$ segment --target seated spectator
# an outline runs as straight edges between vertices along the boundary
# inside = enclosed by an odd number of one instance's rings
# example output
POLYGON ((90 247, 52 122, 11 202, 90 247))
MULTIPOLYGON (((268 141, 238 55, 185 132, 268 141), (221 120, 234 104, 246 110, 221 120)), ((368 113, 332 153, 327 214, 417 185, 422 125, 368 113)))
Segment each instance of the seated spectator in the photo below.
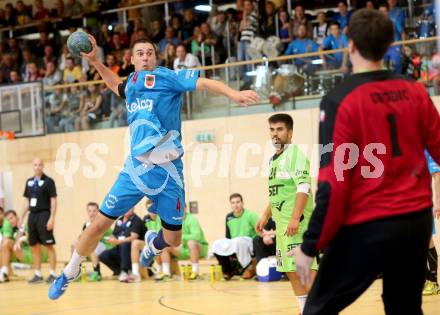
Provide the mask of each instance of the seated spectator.
POLYGON ((21 63, 22 55, 22 49, 18 44, 18 42, 16 38, 14 37, 12 37, 8 39, 8 48, 7 53, 11 55, 13 57, 14 63, 19 64, 21 63))
POLYGON ((348 10, 348 6, 346 1, 344 0, 340 0, 342 1, 338 1, 338 11, 337 13, 333 15, 333 21, 339 24, 341 31, 345 34, 347 33, 347 29, 352 12, 348 10))
POLYGON ((63 98, 63 102, 59 105, 63 106, 57 110, 61 112, 61 119, 59 123, 62 132, 67 132, 80 131, 80 108, 83 108, 85 99, 84 94, 77 86, 72 86, 67 93, 64 94, 63 98))
POLYGON ((48 18, 50 14, 49 10, 46 8, 44 6, 43 0, 35 0, 35 9, 34 20, 42 20, 48 18))
POLYGON ((11 71, 10 72, 9 83, 14 84, 20 83, 21 81, 20 75, 19 74, 17 70, 13 70, 11 71))
POLYGON ((132 47, 133 43, 138 39, 140 39, 137 36, 137 32, 142 29, 144 29, 144 24, 142 19, 140 18, 136 18, 133 23, 133 27, 132 32, 130 38, 130 47, 132 47))
POLYGON ((369 0, 367 0, 365 4, 365 8, 368 9, 374 10, 376 6, 375 5, 375 1, 369 0))
POLYGON ((174 61, 174 65, 173 68, 174 70, 187 69, 191 68, 200 67, 201 65, 197 57, 190 53, 187 53, 185 45, 181 44, 177 47, 176 52, 176 57, 174 61))
POLYGON ((16 4, 15 17, 16 15, 16 25, 23 25, 28 24, 30 23, 32 19, 28 9, 24 4, 25 3, 21 0, 18 0, 16 4))
POLYGON ((46 125, 48 133, 54 133, 56 128, 60 125, 60 121, 62 118, 61 113, 65 106, 67 107, 67 96, 63 92, 63 90, 58 88, 48 95, 46 100, 46 125))
MULTIPOLYGON (((139 271, 139 264, 140 254, 145 245, 145 241, 142 239, 137 239, 132 241, 131 255, 132 265, 132 274, 128 276, 127 281, 129 283, 136 282, 140 282, 141 278, 139 271)), ((161 225, 161 221, 158 215, 149 211, 149 209, 153 203, 151 200, 147 199, 146 206, 147 214, 144 216, 143 221, 146 231, 153 231, 158 233, 162 227, 161 225)), ((162 272, 162 264, 160 256, 156 256, 155 260, 157 264, 156 273, 159 276, 162 272)), ((149 273, 151 276, 153 273, 151 270, 152 266, 148 267, 149 273)))
POLYGON ((103 22, 100 26, 100 28, 96 36, 96 39, 98 46, 103 47, 107 47, 109 46, 111 41, 111 37, 108 28, 108 24, 105 22, 103 22))
POLYGON ((252 240, 257 234, 255 230, 256 224, 258 220, 258 214, 244 208, 242 196, 238 193, 234 193, 229 197, 232 210, 226 217, 226 239, 221 239, 214 242, 212 246, 212 251, 222 267, 223 275, 226 280, 230 280, 235 275, 242 275, 242 279, 249 279, 255 276, 255 263, 252 258, 253 254, 253 244, 252 240))
POLYGON ((37 42, 34 46, 33 51, 36 56, 40 58, 44 56, 45 54, 45 52, 46 46, 51 46, 52 48, 52 52, 53 54, 54 46, 54 45, 50 39, 48 33, 45 31, 43 31, 39 33, 39 38, 37 42))
POLYGON ((192 37, 194 32, 194 29, 197 25, 197 19, 195 15, 193 10, 188 8, 183 11, 183 20, 181 28, 182 34, 182 39, 184 43, 184 44, 188 46, 191 42, 192 37))
POLYGON ((171 279, 171 270, 170 266, 172 257, 174 257, 178 260, 186 260, 190 259, 192 266, 192 270, 188 280, 196 280, 200 278, 199 273, 199 259, 207 256, 208 250, 208 244, 204 236, 203 230, 202 230, 197 218, 189 213, 185 210, 182 228, 182 244, 178 247, 168 247, 164 249, 161 255, 163 273, 159 276, 157 280, 167 280, 171 279))
MULTIPOLYGON (((402 24, 398 21, 391 18, 394 28, 394 41, 399 41, 406 40, 406 35, 403 28, 402 24)), ((384 2, 379 5, 379 11, 386 15, 386 16, 390 17, 390 14, 389 7, 388 3, 384 2)))
POLYGON ((176 14, 172 16, 171 21, 171 27, 173 28, 175 36, 179 41, 180 43, 182 40, 182 35, 181 26, 182 28, 181 16, 176 14))
POLYGON ((3 223, 2 232, 2 241, 0 241, 1 247, 1 260, 0 279, 0 283, 9 281, 8 274, 13 271, 9 269, 10 263, 14 260, 25 264, 32 265, 32 257, 29 245, 26 243, 27 237, 24 232, 19 230, 18 225, 18 218, 16 213, 14 210, 10 210, 4 213, 5 220, 7 220, 8 224, 3 223))
MULTIPOLYGON (((286 50, 284 54, 287 55, 292 55, 316 52, 319 50, 319 45, 309 38, 307 38, 307 26, 304 24, 299 26, 298 31, 298 37, 290 43, 286 50)), ((311 61, 317 57, 307 57, 305 58, 296 58, 294 61, 295 64, 301 72, 311 72, 313 69, 311 61)))
POLYGON ((261 259, 266 258, 270 256, 275 256, 276 252, 276 241, 275 234, 276 229, 275 222, 270 218, 264 228, 262 234, 258 235, 253 238, 253 247, 256 259, 257 264, 261 259))
POLYGON ((263 14, 261 15, 260 20, 260 29, 261 27, 260 34, 261 36, 266 39, 271 36, 277 36, 276 23, 276 15, 275 6, 273 2, 271 1, 265 1, 265 9, 263 14))
POLYGON ((304 8, 302 4, 296 4, 294 8, 293 16, 291 20, 291 33, 293 37, 294 38, 298 37, 298 30, 301 24, 302 25, 306 25, 307 29, 307 37, 312 38, 312 26, 311 22, 306 19, 304 8))
POLYGON ((65 0, 64 10, 63 15, 63 17, 68 18, 77 17, 82 15, 83 13, 83 7, 81 3, 77 0, 65 0))
POLYGON ((14 70, 18 72, 18 68, 16 64, 13 59, 12 55, 8 53, 3 55, 1 64, 0 65, 0 71, 5 78, 7 78, 10 76, 10 72, 14 70))
POLYGON ((97 121, 100 118, 101 114, 102 96, 99 90, 99 86, 97 84, 93 84, 88 86, 86 94, 84 99, 83 106, 79 108, 81 126, 80 130, 90 130, 90 125, 97 121))
MULTIPOLYGON (((111 40, 106 50, 104 51, 110 52, 116 58, 115 61, 118 62, 123 59, 122 58, 123 52, 126 47, 127 47, 128 43, 127 44, 125 44, 121 36, 121 33, 117 32, 114 32, 111 37, 111 40)), ((128 42, 128 38, 127 37, 127 42, 128 42)))
POLYGON ((283 52, 287 46, 292 40, 292 36, 290 32, 290 22, 288 12, 285 10, 281 10, 279 13, 279 36, 283 45, 283 52))
POLYGON ((53 63, 56 67, 57 63, 57 60, 54 54, 52 45, 46 45, 44 48, 44 56, 39 60, 38 65, 40 69, 44 69, 46 68, 48 63, 53 63))
POLYGON ((64 70, 63 76, 63 80, 65 84, 72 83, 80 80, 82 75, 80 66, 75 66, 74 59, 73 57, 69 56, 67 57, 66 58, 66 66, 64 70))
POLYGON ((131 62, 132 52, 131 54, 131 49, 125 49, 124 52, 122 59, 122 64, 118 72, 118 76, 122 77, 126 77, 134 71, 134 67, 131 62))
MULTIPOLYGON (((88 281, 92 282, 101 281, 102 277, 100 268, 99 255, 103 253, 105 250, 109 250, 113 247, 107 240, 112 234, 112 230, 110 227, 103 235, 94 251, 90 255, 93 266, 93 272, 88 276, 88 281)), ((81 234, 93 221, 99 213, 99 205, 94 202, 89 202, 86 208, 87 220, 84 224, 82 228, 81 234)), ((78 240, 73 243, 71 247, 72 251, 76 246, 78 240)))
POLYGON ((22 62, 21 66, 19 70, 20 70, 21 77, 24 79, 26 75, 27 71, 27 65, 30 63, 35 61, 35 58, 30 49, 26 48, 24 48, 22 54, 22 62))
MULTIPOLYGON (((203 35, 199 26, 195 26, 194 31, 193 38, 191 42, 191 50, 192 54, 196 56, 200 61, 201 59, 201 44, 202 44, 204 40, 203 35)), ((205 56, 207 55, 209 51, 209 47, 204 46, 204 50, 205 56)))
MULTIPOLYGON (((127 116, 126 107, 124 102, 122 98, 115 94, 111 89, 105 88, 102 93, 102 104, 104 105, 108 104, 110 112, 109 117, 109 126, 110 128, 127 126, 127 116)), ((103 110, 104 114, 107 111, 103 110)))
POLYGON ((55 18, 60 18, 64 16, 64 1, 62 0, 56 0, 55 3, 55 7, 51 9, 50 13, 50 17, 55 18))
POLYGON ((45 87, 48 86, 53 86, 61 83, 62 79, 62 75, 61 73, 56 67, 55 63, 53 61, 49 61, 46 63, 45 74, 43 79, 43 83, 45 87))
POLYGON ((43 79, 43 77, 40 72, 35 62, 30 62, 32 63, 28 63, 26 69, 26 74, 24 78, 24 82, 31 82, 38 81, 43 79))
POLYGON ((89 65, 89 69, 84 73, 83 72, 83 77, 82 81, 93 81, 100 80, 101 77, 96 69, 93 65, 89 65))
MULTIPOLYGON (((341 33, 341 31, 338 23, 332 22, 330 26, 329 31, 330 35, 326 38, 321 46, 321 50, 332 50, 346 48, 348 47, 348 40, 345 34, 341 33)), ((340 53, 328 54, 324 55, 324 61, 327 66, 332 69, 337 69, 346 67, 347 61, 347 53, 338 52, 340 53)))
POLYGON ((172 27, 167 27, 165 31, 165 37, 162 39, 160 41, 158 45, 160 53, 164 53, 167 45, 170 44, 174 44, 172 45, 176 46, 179 44, 179 40, 174 36, 174 31, 172 27))
POLYGON ((157 20, 153 20, 151 24, 151 39, 154 43, 158 43, 164 38, 165 34, 161 21, 157 20))
POLYGON ((107 240, 111 245, 116 246, 111 249, 105 251, 99 255, 99 260, 113 271, 113 275, 118 275, 119 282, 127 282, 128 274, 132 267, 131 254, 131 241, 144 238, 145 231, 141 219, 134 213, 134 209, 131 209, 122 217, 116 220, 113 233, 107 240))
POLYGON ((167 44, 164 54, 162 54, 161 63, 162 66, 167 68, 169 69, 173 69, 174 63, 174 61, 176 57, 176 47, 174 44, 168 43, 170 44, 167 44))
POLYGON ((317 20, 318 22, 313 28, 313 39, 318 45, 322 45, 322 44, 324 40, 328 35, 328 31, 329 27, 327 23, 326 22, 326 16, 324 12, 319 12, 317 16, 317 20))
POLYGON ((211 52, 213 48, 217 45, 217 39, 213 33, 212 32, 208 23, 202 23, 200 27, 203 39, 203 44, 207 47, 205 55, 206 63, 204 64, 209 65, 214 64, 214 60, 212 60, 212 56, 211 52))
POLYGON ((113 73, 118 74, 120 68, 118 64, 117 63, 116 58, 114 54, 111 53, 106 55, 106 64, 107 66, 113 73))
POLYGON ((404 29, 405 25, 405 15, 403 9, 397 5, 398 0, 388 0, 389 10, 389 15, 392 21, 397 24, 399 25, 399 29, 404 29))
POLYGON ((3 26, 7 27, 8 26, 15 26, 16 24, 16 17, 15 10, 11 3, 7 3, 5 6, 4 13, 3 26))

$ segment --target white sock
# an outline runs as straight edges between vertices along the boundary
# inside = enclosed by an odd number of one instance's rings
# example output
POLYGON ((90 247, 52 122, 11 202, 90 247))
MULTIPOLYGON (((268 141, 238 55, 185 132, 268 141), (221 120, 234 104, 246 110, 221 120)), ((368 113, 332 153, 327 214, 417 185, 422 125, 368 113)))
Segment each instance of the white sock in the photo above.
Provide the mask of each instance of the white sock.
POLYGON ((168 263, 162 263, 163 271, 164 274, 170 275, 171 273, 170 268, 170 264, 168 263))
POLYGON ((53 270, 51 269, 49 274, 56 277, 56 273, 55 270, 53 270))
POLYGON ((132 263, 132 274, 135 275, 139 275, 139 264, 137 263, 132 263))
POLYGON ((35 270, 34 272, 36 276, 41 277, 42 277, 42 275, 41 270, 35 270))
POLYGON ((300 313, 303 313, 307 298, 307 295, 303 295, 301 296, 296 296, 296 298, 297 298, 300 310, 300 313))
POLYGON ((7 266, 4 266, 2 267, 0 272, 3 274, 4 274, 8 275, 8 271, 9 271, 7 266))
POLYGON ((80 264, 86 259, 86 257, 80 256, 75 249, 70 260, 66 267, 64 269, 64 273, 68 279, 71 279, 77 276, 80 268, 80 264))
POLYGON ((157 267, 157 273, 161 273, 162 271, 162 264, 158 264, 157 267))
POLYGON ((198 274, 199 272, 199 264, 197 263, 192 263, 192 272, 198 274))

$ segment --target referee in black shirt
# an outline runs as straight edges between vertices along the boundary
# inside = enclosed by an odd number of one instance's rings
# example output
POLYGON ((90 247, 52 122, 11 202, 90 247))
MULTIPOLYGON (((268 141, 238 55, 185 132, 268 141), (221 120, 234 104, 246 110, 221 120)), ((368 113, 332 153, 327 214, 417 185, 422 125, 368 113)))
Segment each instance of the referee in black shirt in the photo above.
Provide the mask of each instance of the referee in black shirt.
POLYGON ((34 176, 26 180, 24 192, 24 199, 23 212, 21 218, 22 223, 28 211, 30 212, 28 220, 28 237, 34 264, 35 275, 28 283, 38 283, 43 282, 41 270, 41 245, 46 246, 48 251, 48 257, 50 268, 50 274, 46 281, 51 284, 55 279, 56 275, 55 271, 56 263, 55 241, 53 233, 57 203, 56 199, 57 195, 56 190, 55 183, 52 178, 43 173, 44 163, 41 159, 37 158, 33 162, 34 176))

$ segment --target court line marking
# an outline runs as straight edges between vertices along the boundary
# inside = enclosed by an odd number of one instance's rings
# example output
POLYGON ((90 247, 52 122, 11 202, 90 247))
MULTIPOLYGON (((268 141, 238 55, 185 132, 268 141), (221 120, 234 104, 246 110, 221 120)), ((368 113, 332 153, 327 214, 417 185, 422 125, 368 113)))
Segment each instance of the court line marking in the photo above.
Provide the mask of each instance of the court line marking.
POLYGON ((202 313, 196 313, 183 310, 171 307, 167 305, 163 302, 163 300, 165 297, 166 296, 161 296, 158 300, 159 305, 160 305, 165 308, 178 312, 187 314, 200 315, 205 315, 202 313))

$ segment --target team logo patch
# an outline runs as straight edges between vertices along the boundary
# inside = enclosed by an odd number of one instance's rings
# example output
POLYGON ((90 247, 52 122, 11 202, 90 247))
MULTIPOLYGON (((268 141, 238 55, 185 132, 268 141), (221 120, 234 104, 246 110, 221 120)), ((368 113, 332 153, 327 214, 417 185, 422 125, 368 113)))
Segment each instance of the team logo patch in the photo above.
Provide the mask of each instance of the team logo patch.
POLYGON ((155 75, 146 75, 145 80, 145 84, 146 88, 149 88, 150 89, 154 87, 155 83, 155 75))

